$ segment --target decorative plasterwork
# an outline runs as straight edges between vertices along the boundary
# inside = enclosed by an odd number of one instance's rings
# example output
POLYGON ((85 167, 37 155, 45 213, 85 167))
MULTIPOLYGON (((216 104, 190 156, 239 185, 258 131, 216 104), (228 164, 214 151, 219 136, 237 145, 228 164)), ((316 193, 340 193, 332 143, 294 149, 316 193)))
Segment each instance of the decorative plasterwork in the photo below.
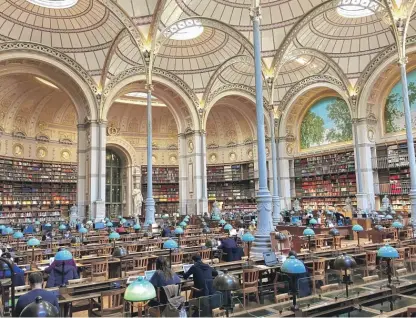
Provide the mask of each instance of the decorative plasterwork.
POLYGON ((315 75, 306 78, 295 85, 290 89, 284 97, 281 102, 281 110, 284 111, 289 105, 288 104, 299 92, 305 88, 314 84, 325 83, 329 83, 339 87, 343 91, 348 95, 348 91, 343 82, 340 80, 328 75, 315 75))
POLYGON ((136 151, 132 145, 132 144, 127 141, 123 138, 119 136, 109 136, 107 137, 106 146, 110 148, 113 146, 123 152, 127 159, 129 165, 135 166, 139 164, 139 160, 138 160, 136 151))

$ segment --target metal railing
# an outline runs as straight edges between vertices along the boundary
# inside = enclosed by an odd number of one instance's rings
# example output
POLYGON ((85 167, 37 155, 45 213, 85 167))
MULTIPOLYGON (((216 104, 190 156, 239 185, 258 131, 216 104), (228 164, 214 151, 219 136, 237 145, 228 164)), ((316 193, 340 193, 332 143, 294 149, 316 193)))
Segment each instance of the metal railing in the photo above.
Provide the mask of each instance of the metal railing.
POLYGON ((374 184, 374 193, 377 195, 394 195, 409 194, 410 188, 410 181, 402 181, 402 182, 395 184, 397 183, 378 183, 374 184))

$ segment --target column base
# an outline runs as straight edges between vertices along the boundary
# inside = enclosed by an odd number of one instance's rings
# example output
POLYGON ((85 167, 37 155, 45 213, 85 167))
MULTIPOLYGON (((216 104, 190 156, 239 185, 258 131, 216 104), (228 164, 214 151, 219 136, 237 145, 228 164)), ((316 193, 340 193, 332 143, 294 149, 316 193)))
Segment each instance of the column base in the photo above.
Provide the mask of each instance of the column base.
POLYGON ((409 193, 410 204, 411 208, 410 210, 411 216, 411 221, 413 228, 414 237, 416 233, 416 189, 411 189, 409 193))
POLYGON ((281 211, 280 204, 280 200, 279 196, 275 195, 273 195, 272 198, 273 214, 272 212, 273 226, 279 225, 277 224, 280 222, 282 217, 280 213, 281 211))
POLYGON ((145 221, 144 225, 146 226, 151 225, 156 223, 155 220, 155 202, 152 196, 151 198, 146 198, 145 203, 145 221))
POLYGON ((93 214, 93 218, 97 221, 101 221, 106 218, 105 211, 105 202, 100 200, 98 200, 93 203, 94 208, 92 212, 93 214))
POLYGON ((252 250, 254 254, 261 254, 271 250, 271 245, 270 234, 273 230, 272 211, 272 198, 269 191, 266 189, 262 191, 260 190, 257 195, 257 215, 258 213, 257 231, 255 235, 255 239, 252 250))

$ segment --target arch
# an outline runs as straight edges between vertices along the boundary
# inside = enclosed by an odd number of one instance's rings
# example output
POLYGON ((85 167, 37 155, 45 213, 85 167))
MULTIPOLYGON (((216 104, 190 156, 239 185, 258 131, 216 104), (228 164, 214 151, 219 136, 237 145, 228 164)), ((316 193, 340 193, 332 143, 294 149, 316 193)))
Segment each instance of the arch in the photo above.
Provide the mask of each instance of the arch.
POLYGON ((83 122, 87 117, 91 120, 96 120, 98 117, 98 109, 97 105, 98 95, 98 89, 94 81, 84 69, 75 61, 68 56, 54 49, 38 44, 22 42, 6 42, 0 44, 0 64, 7 65, 6 69, 1 70, 0 75, 28 73, 46 78, 59 87, 62 91, 66 92, 73 102, 77 110, 79 123, 83 122))
MULTIPOLYGON (((171 27, 176 24, 184 21, 191 20, 197 20, 201 22, 202 26, 210 27, 221 31, 226 33, 236 39, 248 52, 254 59, 254 47, 252 43, 243 35, 238 31, 229 25, 217 20, 210 18, 199 16, 192 16, 183 18, 176 21, 168 26, 163 30, 155 41, 152 41, 152 46, 150 58, 149 69, 149 75, 151 79, 153 65, 160 48, 170 37, 173 33, 170 32, 171 27)), ((262 65, 263 73, 267 68, 262 58, 262 65)))
POLYGON ((317 81, 319 82, 315 82, 309 83, 303 87, 299 87, 296 93, 288 100, 287 104, 283 106, 282 111, 283 114, 280 118, 278 136, 284 137, 289 134, 294 135, 295 132, 288 130, 288 123, 290 123, 294 126, 300 128, 301 123, 298 116, 294 119, 289 120, 288 121, 288 117, 293 114, 294 108, 298 99, 308 92, 314 89, 320 88, 325 89, 329 89, 337 93, 344 99, 348 106, 351 114, 351 118, 354 118, 353 113, 349 99, 349 95, 338 86, 328 82, 324 83, 317 81), (292 122, 294 120, 297 122, 292 122))
POLYGON ((110 149, 114 149, 117 153, 121 154, 126 160, 125 166, 137 166, 139 162, 136 152, 133 146, 123 138, 118 136, 107 136, 106 147, 110 149))
MULTIPOLYGON (((379 76, 383 71, 387 67, 398 60, 397 45, 392 45, 385 50, 380 53, 374 58, 361 75, 357 82, 356 86, 355 86, 357 93, 358 98, 357 102, 358 108, 358 118, 363 118, 367 117, 367 102, 375 84, 379 76)), ((416 36, 414 36, 406 39, 407 47, 406 52, 407 54, 416 52, 416 36)))
MULTIPOLYGON (((202 127, 205 131, 208 116, 211 110, 217 103, 217 102, 226 97, 231 96, 237 96, 242 97, 253 103, 254 110, 256 106, 256 102, 255 93, 251 92, 244 89, 240 90, 230 88, 230 89, 223 90, 214 96, 206 106, 204 114, 202 121, 202 127)), ((270 127, 270 122, 268 114, 269 109, 268 104, 263 106, 265 111, 266 109, 265 116, 265 121, 266 131, 269 131, 270 127)), ((251 124, 254 122, 253 127, 254 125, 253 131, 256 132, 256 123, 252 120, 247 121, 251 124)))
MULTIPOLYGON (((198 108, 199 103, 198 99, 189 86, 174 75, 164 70, 154 69, 154 74, 155 82, 160 83, 172 89, 181 97, 184 102, 186 110, 190 113, 190 119, 185 118, 178 107, 174 107, 169 99, 160 97, 163 102, 168 106, 174 117, 178 127, 178 132, 184 132, 187 127, 197 130, 199 129, 198 108)), ((135 67, 121 73, 110 82, 103 91, 102 119, 106 121, 109 110, 114 101, 125 87, 133 83, 138 82, 146 83, 147 80, 144 67, 135 67)))

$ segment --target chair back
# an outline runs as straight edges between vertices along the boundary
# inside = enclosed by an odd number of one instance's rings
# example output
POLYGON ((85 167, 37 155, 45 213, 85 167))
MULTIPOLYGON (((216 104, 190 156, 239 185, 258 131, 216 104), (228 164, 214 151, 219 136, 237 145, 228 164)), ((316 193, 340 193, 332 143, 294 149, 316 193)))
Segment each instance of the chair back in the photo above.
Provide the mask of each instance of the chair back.
POLYGON ((317 237, 315 240, 316 248, 322 248, 324 245, 324 238, 320 237, 317 237))
POLYGON ((127 251, 130 253, 139 251, 138 250, 138 245, 127 245, 127 251))
POLYGON ((19 293, 28 292, 31 290, 31 286, 29 285, 24 285, 22 286, 16 286, 15 289, 15 293, 19 293))
POLYGON ((410 258, 416 258, 416 245, 410 245, 409 248, 409 254, 410 258))
POLYGON ((122 316, 124 309, 124 297, 125 287, 120 289, 108 291, 105 291, 101 293, 101 317, 105 317, 114 314, 121 313, 120 317, 121 316, 122 316))
POLYGON ((98 255, 101 256, 110 255, 112 251, 113 248, 110 246, 106 246, 101 248, 98 250, 98 255))
POLYGON ((243 269, 243 289, 249 288, 252 287, 256 287, 257 289, 258 284, 259 272, 257 269, 243 269))
POLYGON ((37 263, 42 261, 43 257, 42 251, 35 251, 33 255, 34 257, 33 261, 32 258, 32 251, 28 250, 27 249, 27 253, 28 263, 37 263))
POLYGON ((148 266, 148 260, 150 260, 146 257, 133 257, 133 270, 142 270, 142 269, 146 270, 148 266))
POLYGON ((171 258, 172 256, 172 264, 181 264, 183 259, 183 255, 180 251, 179 253, 172 253, 171 258))
POLYGON ((283 293, 285 294, 280 294, 275 296, 275 299, 276 303, 280 303, 285 302, 290 300, 290 297, 288 293, 283 293))
POLYGON ((376 263, 377 251, 366 251, 366 265, 368 266, 372 265, 376 265, 376 263))
POLYGON ((313 261, 313 275, 322 275, 325 271, 325 267, 326 259, 322 258, 318 258, 318 259, 313 261))
POLYGON ((91 281, 91 277, 87 278, 82 278, 78 279, 68 280, 68 284, 69 286, 80 285, 86 283, 90 283, 91 281))
POLYGON ((210 259, 210 249, 204 249, 200 251, 201 259, 205 260, 210 259))
POLYGON ((405 248, 397 248, 397 250, 399 254, 399 258, 396 260, 403 261, 404 261, 406 252, 405 248))
POLYGON ((92 280, 94 280, 107 279, 108 275, 108 261, 102 261, 100 262, 92 262, 91 265, 91 276, 92 280))

